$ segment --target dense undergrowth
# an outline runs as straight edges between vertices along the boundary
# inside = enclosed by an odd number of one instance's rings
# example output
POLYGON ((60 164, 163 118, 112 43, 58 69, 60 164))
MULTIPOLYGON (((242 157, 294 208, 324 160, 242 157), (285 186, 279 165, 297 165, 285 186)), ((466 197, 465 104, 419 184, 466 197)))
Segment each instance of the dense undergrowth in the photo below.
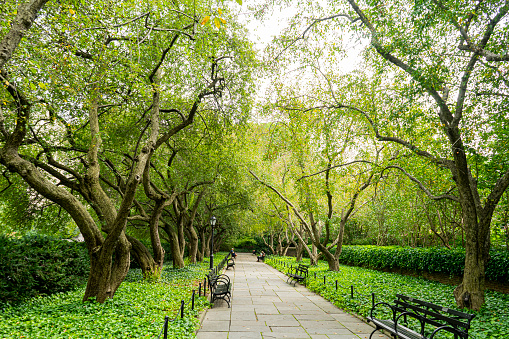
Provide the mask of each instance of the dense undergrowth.
POLYGON ((71 242, 44 235, 30 235, 22 237, 9 237, 0 235, 0 309, 9 305, 15 305, 33 297, 68 291, 86 283, 89 270, 89 260, 87 250, 84 243, 71 242))
POLYGON ((194 338, 194 332, 198 323, 197 313, 207 307, 208 301, 205 297, 198 298, 198 282, 202 281, 207 272, 207 263, 197 265, 189 265, 182 269, 164 268, 161 281, 156 283, 143 282, 140 269, 131 269, 127 277, 118 290, 114 298, 102 304, 91 302, 82 302, 83 288, 68 292, 33 298, 18 306, 7 307, 0 315, 0 338, 156 338, 161 330, 165 316, 177 319, 169 325, 169 338, 194 338), (177 317, 182 299, 186 302, 185 318, 177 317), (192 289, 196 289, 195 310, 190 311, 192 289))
MULTIPOLYGON (((454 301, 453 292, 455 287, 419 278, 384 272, 358 267, 345 266, 341 265, 339 272, 329 272, 327 262, 320 262, 317 267, 311 267, 307 284, 309 289, 318 293, 342 309, 366 318, 372 306, 371 293, 375 292, 375 302, 392 302, 398 293, 424 300, 453 309, 458 309, 454 301), (354 285, 354 298, 351 298, 351 285, 354 285), (339 283, 336 291, 336 279, 339 283)), ((462 310, 468 313, 475 313, 476 317, 472 320, 470 334, 472 339, 509 339, 509 295, 491 291, 486 291, 486 303, 479 312, 473 312, 469 310, 462 310)), ((288 265, 296 265, 295 257, 277 257, 273 256, 265 262, 286 273, 288 265), (281 265, 283 261, 287 266, 281 265)), ((303 261, 309 264, 309 259, 303 261)))
MULTIPOLYGON (((465 257, 465 249, 461 248, 455 248, 451 249, 443 248, 420 248, 393 246, 368 246, 343 246, 339 261, 344 264, 379 269, 401 269, 415 271, 417 272, 422 271, 445 274, 453 276, 463 276, 465 257)), ((490 250, 490 259, 486 268, 486 275, 489 280, 504 283, 509 282, 509 251, 504 251, 490 250)))

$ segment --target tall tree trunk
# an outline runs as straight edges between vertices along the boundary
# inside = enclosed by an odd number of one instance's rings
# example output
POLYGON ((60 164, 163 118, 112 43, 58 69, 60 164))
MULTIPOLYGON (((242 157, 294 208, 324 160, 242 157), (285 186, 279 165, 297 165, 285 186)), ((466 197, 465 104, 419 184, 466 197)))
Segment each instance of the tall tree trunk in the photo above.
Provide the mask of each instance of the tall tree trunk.
POLYGON ((296 242, 294 242, 296 249, 296 260, 297 262, 301 262, 303 257, 303 253, 305 244, 299 239, 298 238, 296 242))
POLYGON ((196 230, 194 226, 194 222, 196 218, 198 208, 201 201, 205 193, 205 189, 203 189, 194 203, 192 207, 191 212, 189 216, 186 228, 188 232, 189 246, 189 259, 191 263, 196 263, 197 259, 198 247, 198 236, 196 230))
POLYGON ((198 237, 194 229, 195 228, 191 226, 191 228, 189 228, 189 262, 193 264, 197 262, 198 244, 198 237))
POLYGON ((131 253, 136 261, 140 267, 142 271, 143 277, 148 277, 149 273, 155 271, 158 266, 155 261, 153 257, 149 251, 146 246, 137 239, 133 237, 128 235, 127 237, 132 246, 131 253))
POLYGON ((199 249, 197 253, 197 261, 202 263, 205 255, 206 240, 205 237, 205 232, 203 228, 200 228, 199 231, 199 249))
POLYGON ((170 249, 173 262, 173 268, 182 268, 186 265, 184 263, 183 252, 179 243, 179 238, 176 231, 168 223, 164 223, 163 229, 167 234, 169 238, 170 242, 170 249))
POLYGON ((456 287, 454 291, 454 295, 458 306, 475 310, 479 310, 485 301, 484 290, 485 292, 485 270, 489 257, 490 242, 489 233, 482 229, 489 229, 489 225, 491 221, 482 220, 478 222, 471 217, 465 219, 465 233, 466 237, 465 246, 465 266, 462 283, 456 287), (483 237, 484 239, 478 237, 483 237))
POLYGON ((205 230, 206 239, 205 237, 205 242, 203 246, 204 246, 204 257, 210 257, 211 239, 211 232, 206 232, 205 230))

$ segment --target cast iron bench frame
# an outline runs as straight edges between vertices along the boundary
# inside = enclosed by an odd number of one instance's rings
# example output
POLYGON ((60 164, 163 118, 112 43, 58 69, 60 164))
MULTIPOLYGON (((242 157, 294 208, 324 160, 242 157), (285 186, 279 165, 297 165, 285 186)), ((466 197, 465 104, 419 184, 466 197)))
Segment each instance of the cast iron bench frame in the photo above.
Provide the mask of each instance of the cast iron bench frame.
POLYGON ((235 265, 235 262, 233 257, 230 257, 227 262, 226 269, 229 269, 227 268, 232 267, 234 270, 235 268, 234 269, 235 265))
POLYGON ((218 275, 211 271, 207 276, 209 288, 211 296, 211 303, 218 299, 221 299, 227 302, 229 308, 230 308, 231 298, 231 285, 230 278, 224 274, 218 275))
POLYGON ((302 282, 308 277, 308 272, 309 266, 304 264, 299 264, 298 266, 292 269, 287 273, 288 277, 287 282, 291 284, 293 280, 295 286, 297 282, 301 283, 302 282))
POLYGON ((373 305, 370 314, 367 318, 368 322, 372 322, 377 327, 371 334, 369 338, 371 339, 374 333, 381 329, 391 334, 394 338, 409 339, 433 339, 438 332, 445 331, 452 333, 455 339, 467 339, 471 320, 476 316, 473 314, 469 314, 444 307, 428 302, 399 294, 397 294, 393 306, 385 302, 380 302, 373 305), (392 315, 392 319, 380 319, 375 316, 374 313, 377 306, 384 306, 390 308, 392 315), (419 325, 420 329, 418 333, 408 327, 408 318, 414 318, 419 325), (431 325, 432 329, 428 329, 426 325, 431 325))

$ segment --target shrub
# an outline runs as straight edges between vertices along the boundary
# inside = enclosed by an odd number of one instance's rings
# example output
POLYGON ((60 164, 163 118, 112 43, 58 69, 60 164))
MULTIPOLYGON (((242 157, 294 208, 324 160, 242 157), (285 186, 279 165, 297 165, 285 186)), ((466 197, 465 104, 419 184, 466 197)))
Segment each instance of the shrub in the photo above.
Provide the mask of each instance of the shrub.
POLYGON ((4 236, 0 236, 0 304, 16 304, 28 298, 39 295, 47 295, 72 289, 84 283, 88 275, 89 267, 89 259, 85 244, 56 239, 48 236, 30 235, 18 239, 4 236))
MULTIPOLYGON (((465 254, 464 249, 430 248, 418 248, 391 246, 382 247, 374 246, 343 246, 339 261, 344 264, 380 269, 404 269, 414 271, 424 271, 432 273, 440 273, 455 276, 462 276, 464 268, 465 254)), ((506 251, 499 251, 493 250, 489 252, 491 257, 486 270, 486 275, 489 280, 504 282, 509 281, 509 253, 506 251)))

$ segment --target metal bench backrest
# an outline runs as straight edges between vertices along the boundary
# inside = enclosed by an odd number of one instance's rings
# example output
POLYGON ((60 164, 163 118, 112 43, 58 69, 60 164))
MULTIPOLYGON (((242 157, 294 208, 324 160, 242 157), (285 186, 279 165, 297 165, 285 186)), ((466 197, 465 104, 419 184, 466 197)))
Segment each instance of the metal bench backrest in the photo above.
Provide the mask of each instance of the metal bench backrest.
POLYGON ((308 265, 301 264, 300 263, 296 269, 296 274, 301 273, 302 273, 302 275, 307 277, 308 273, 308 265))
POLYGON ((397 308, 401 311, 405 311, 410 310, 414 313, 421 315, 425 322, 437 327, 443 326, 444 324, 448 324, 467 333, 469 331, 471 321, 476 315, 462 312, 444 307, 424 301, 399 294, 396 294, 397 298, 394 302, 397 308))

